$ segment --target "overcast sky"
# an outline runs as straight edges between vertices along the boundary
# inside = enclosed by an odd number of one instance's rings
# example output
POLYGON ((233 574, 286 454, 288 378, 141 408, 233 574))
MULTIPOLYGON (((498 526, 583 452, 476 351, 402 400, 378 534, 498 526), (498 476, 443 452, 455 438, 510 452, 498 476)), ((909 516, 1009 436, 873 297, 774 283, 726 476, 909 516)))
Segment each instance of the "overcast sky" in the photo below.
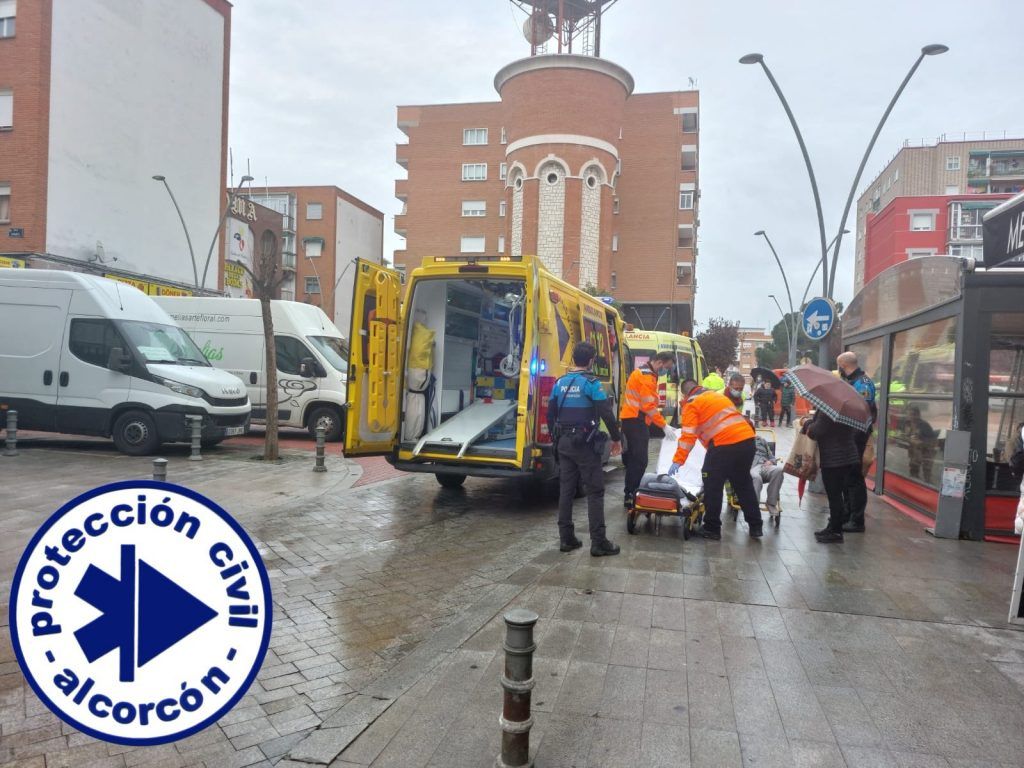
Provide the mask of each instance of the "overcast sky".
MULTIPOLYGON (((1024 137, 1024 66, 1017 55, 1024 23, 1024 4, 1018 0, 859 0, 855 3, 798 0, 619 0, 604 17, 602 53, 634 74, 637 93, 687 89, 692 76, 701 92, 700 217, 696 318, 700 324, 719 314, 747 325, 771 326, 779 316, 767 294, 785 295, 779 273, 764 242, 751 233, 766 228, 781 254, 797 304, 815 263, 819 240, 812 196, 795 137, 761 68, 736 63, 745 52, 762 51, 794 110, 810 152, 822 196, 828 239, 835 234, 849 187, 870 135, 889 98, 925 43, 944 42, 951 52, 924 61, 882 132, 858 190, 858 195, 907 139, 932 141, 942 133, 996 131, 1024 137)), ((394 161, 396 143, 406 138, 395 126, 396 105, 498 100, 491 80, 500 66, 530 53, 521 33, 523 15, 506 0, 375 0, 314 0, 283 3, 278 0, 235 0, 232 21, 230 136, 236 180, 250 159, 255 179, 279 185, 336 184, 385 212, 385 258, 405 242, 393 233, 394 181, 405 173, 394 161)), ((853 293, 853 234, 843 243, 836 297, 847 302, 853 293)))

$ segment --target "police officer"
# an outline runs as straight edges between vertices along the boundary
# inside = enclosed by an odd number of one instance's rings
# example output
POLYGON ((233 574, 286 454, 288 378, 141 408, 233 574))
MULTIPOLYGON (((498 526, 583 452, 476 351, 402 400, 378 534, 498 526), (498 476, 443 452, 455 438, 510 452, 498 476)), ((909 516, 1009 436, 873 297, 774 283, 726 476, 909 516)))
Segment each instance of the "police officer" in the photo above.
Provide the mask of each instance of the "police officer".
POLYGON ((624 491, 626 509, 632 508, 635 493, 649 464, 649 428, 651 424, 664 430, 668 428, 659 408, 658 380, 661 373, 672 367, 675 362, 673 353, 666 351, 658 353, 649 361, 633 371, 628 378, 623 402, 619 415, 626 440, 626 449, 623 456, 625 471, 624 491))
POLYGON ((581 547, 582 543, 574 534, 572 507, 578 485, 582 481, 587 498, 592 556, 618 555, 620 548, 606 538, 604 512, 604 477, 602 459, 605 437, 599 430, 599 420, 604 420, 612 440, 611 456, 621 453, 621 437, 613 406, 601 383, 591 370, 597 349, 590 343, 579 342, 573 349, 573 367, 555 382, 549 399, 547 421, 549 431, 554 437, 559 464, 560 482, 558 521, 561 552, 568 552, 581 547))

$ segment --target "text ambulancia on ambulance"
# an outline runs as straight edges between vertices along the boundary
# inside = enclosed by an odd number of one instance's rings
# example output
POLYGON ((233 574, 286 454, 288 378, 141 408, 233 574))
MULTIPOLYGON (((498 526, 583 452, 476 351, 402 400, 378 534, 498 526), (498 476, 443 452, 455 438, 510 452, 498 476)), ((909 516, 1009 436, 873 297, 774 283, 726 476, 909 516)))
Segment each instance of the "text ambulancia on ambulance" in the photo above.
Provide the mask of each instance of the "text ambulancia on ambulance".
POLYGON ((161 482, 130 481, 101 486, 70 501, 48 519, 32 539, 19 563, 11 589, 10 626, 15 653, 30 684, 42 701, 65 722, 98 739, 128 745, 162 744, 184 738, 217 721, 241 699, 262 665, 270 638, 272 606, 269 580, 257 548, 239 524, 216 503, 187 488, 161 482))

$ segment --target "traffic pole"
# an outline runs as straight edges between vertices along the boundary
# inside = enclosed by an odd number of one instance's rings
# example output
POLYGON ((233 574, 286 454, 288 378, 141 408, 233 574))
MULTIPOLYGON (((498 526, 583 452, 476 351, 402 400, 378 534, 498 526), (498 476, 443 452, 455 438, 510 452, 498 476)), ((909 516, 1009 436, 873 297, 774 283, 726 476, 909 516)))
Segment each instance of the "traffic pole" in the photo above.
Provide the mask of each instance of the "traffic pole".
POLYGON ((152 480, 165 482, 167 478, 167 468, 168 460, 165 458, 154 458, 152 462, 153 467, 152 472, 152 480))
POLYGON ((500 681, 504 691, 503 711, 499 719, 502 730, 501 752, 495 763, 495 768, 528 768, 533 765, 529 755, 529 736, 533 721, 531 713, 531 693, 535 683, 532 671, 533 654, 536 648, 533 638, 534 627, 539 618, 537 613, 524 609, 514 609, 505 613, 506 635, 503 647, 505 651, 505 666, 500 681))
POLYGON ((17 410, 8 410, 6 420, 6 435, 4 456, 17 456, 17 410))
POLYGON ((201 461, 202 457, 200 452, 201 448, 201 438, 202 416, 198 415, 189 415, 187 417, 191 424, 191 450, 190 461, 201 461))
POLYGON ((325 459, 325 429, 323 425, 317 425, 315 431, 315 461, 314 472, 326 472, 325 459))

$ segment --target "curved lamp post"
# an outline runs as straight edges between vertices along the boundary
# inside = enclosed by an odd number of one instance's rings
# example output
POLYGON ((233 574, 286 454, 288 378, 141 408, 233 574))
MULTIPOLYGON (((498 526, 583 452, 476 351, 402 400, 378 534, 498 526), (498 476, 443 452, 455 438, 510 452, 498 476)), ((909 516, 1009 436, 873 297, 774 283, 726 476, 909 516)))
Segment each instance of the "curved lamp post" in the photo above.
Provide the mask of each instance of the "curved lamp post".
POLYGON ((795 341, 791 329, 791 325, 777 298, 774 294, 769 294, 769 296, 777 306, 785 324, 787 333, 787 341, 788 351, 787 355, 788 367, 791 368, 795 366, 795 341))
MULTIPOLYGON (((202 284, 205 288, 205 283, 209 266, 216 243, 230 211, 230 197, 225 209, 224 213, 213 236, 204 265, 202 277, 202 284)), ((238 186, 234 189, 241 189, 246 182, 250 182, 250 190, 251 188, 251 182, 255 179, 250 175, 243 175, 238 186)))
POLYGON ((790 289, 788 283, 788 279, 780 259, 766 231, 762 230, 758 230, 754 235, 763 237, 768 245, 778 265, 782 275, 787 294, 790 314, 784 316, 785 323, 790 344, 788 360, 790 368, 795 364, 794 352, 795 341, 793 330, 793 326, 795 322, 795 317, 790 289))
POLYGON ((182 212, 168 183, 165 176, 161 175, 152 175, 153 179, 162 183, 166 189, 176 210, 185 233, 191 260, 194 277, 194 283, 197 288, 199 287, 199 281, 195 255, 192 245, 190 235, 184 218, 182 212))
MULTIPOLYGON (((817 260, 813 271, 805 289, 803 296, 799 305, 802 310, 805 305, 810 288, 814 278, 821 266, 821 262, 817 260)), ((827 250, 831 248, 840 235, 836 235, 827 247, 827 250)), ((842 234, 849 234, 850 230, 846 229, 842 229, 842 234)))
MULTIPOLYGON (((750 53, 740 58, 739 62, 743 64, 760 64, 782 104, 796 136, 803 157, 810 181, 818 220, 822 262, 826 266, 822 268, 827 271, 827 253, 826 238, 821 201, 819 192, 811 161, 801 133, 792 111, 773 74, 765 63, 763 54, 757 53, 750 53)), ((823 274, 823 290, 827 290, 828 284, 827 274, 823 274)))
POLYGON ((848 195, 839 226, 840 232, 835 241, 826 295, 831 298, 834 290, 835 275, 844 229, 857 187, 864 169, 878 137, 887 119, 905 88, 923 60, 927 56, 941 55, 949 50, 948 46, 941 44, 931 44, 923 47, 918 57, 902 81, 885 110, 870 140, 862 158, 848 195))

